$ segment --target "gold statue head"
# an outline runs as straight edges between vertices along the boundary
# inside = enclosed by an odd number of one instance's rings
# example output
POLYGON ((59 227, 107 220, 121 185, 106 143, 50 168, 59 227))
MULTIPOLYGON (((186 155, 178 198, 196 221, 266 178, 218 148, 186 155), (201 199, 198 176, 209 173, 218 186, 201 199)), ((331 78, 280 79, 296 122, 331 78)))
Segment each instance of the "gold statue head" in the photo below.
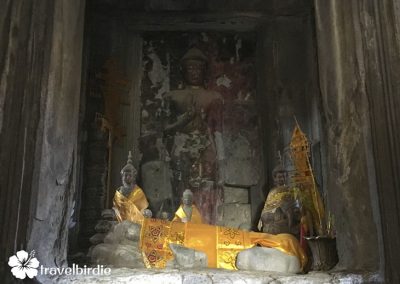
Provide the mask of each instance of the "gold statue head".
POLYGON ((191 190, 190 189, 186 189, 183 193, 182 199, 182 203, 185 205, 189 205, 188 206, 192 205, 193 201, 193 194, 191 190))
POLYGON ((122 169, 120 173, 122 178, 122 182, 124 186, 125 187, 129 187, 135 184, 137 175, 137 171, 133 165, 131 151, 129 151, 127 163, 122 169))
POLYGON ((205 55, 200 49, 193 47, 187 51, 185 55, 182 57, 181 62, 182 70, 184 78, 185 83, 191 86, 203 86, 204 82, 208 60, 208 59, 205 55))

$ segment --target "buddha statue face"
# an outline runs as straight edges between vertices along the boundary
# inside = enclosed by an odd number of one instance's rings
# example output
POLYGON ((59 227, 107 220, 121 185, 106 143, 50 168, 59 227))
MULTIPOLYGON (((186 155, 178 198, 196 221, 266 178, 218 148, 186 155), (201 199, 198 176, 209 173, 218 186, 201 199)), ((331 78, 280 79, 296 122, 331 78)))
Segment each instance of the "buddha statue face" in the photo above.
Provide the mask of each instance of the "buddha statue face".
POLYGON ((286 183, 286 172, 284 171, 280 171, 275 173, 274 174, 273 179, 275 187, 276 186, 284 186, 286 183))
POLYGON ((166 220, 170 219, 169 218, 169 213, 165 211, 164 210, 161 214, 161 219, 166 220))
POLYGON ((197 59, 188 59, 183 62, 182 67, 185 82, 189 85, 192 86, 201 86, 205 83, 204 82, 206 67, 206 63, 201 60, 197 59))
POLYGON ((146 218, 152 218, 152 211, 149 209, 147 208, 143 210, 143 216, 146 218))
POLYGON ((137 175, 136 171, 130 170, 124 170, 122 173, 122 182, 124 187, 129 187, 133 186, 136 180, 136 175, 137 175))
POLYGON ((185 194, 184 192, 182 199, 182 201, 183 205, 190 206, 192 205, 193 201, 193 195, 188 193, 189 194, 185 194))

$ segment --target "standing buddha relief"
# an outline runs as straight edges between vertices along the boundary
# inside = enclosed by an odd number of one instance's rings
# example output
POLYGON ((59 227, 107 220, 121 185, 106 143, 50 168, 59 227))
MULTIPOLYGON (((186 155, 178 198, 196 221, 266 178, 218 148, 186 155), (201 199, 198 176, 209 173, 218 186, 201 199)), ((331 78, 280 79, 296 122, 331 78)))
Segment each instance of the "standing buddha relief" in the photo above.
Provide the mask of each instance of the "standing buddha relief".
POLYGON ((222 136, 222 97, 218 92, 205 89, 205 81, 208 59, 199 48, 190 48, 180 61, 184 84, 182 89, 167 92, 164 96, 164 112, 168 115, 163 128, 164 142, 171 158, 171 166, 173 174, 172 184, 175 189, 176 196, 181 196, 185 189, 191 189, 200 211, 202 215, 208 223, 215 223, 217 186, 223 183, 223 176, 222 171, 224 158, 222 136))
MULTIPOLYGON (((263 145, 259 130, 257 110, 254 98, 255 88, 254 51, 255 41, 253 35, 232 33, 192 32, 184 33, 150 33, 144 36, 143 49, 143 71, 140 98, 141 109, 140 126, 140 150, 142 154, 139 182, 145 190, 151 209, 156 217, 160 218, 163 211, 172 217, 181 203, 180 197, 187 188, 193 192, 193 199, 203 218, 204 223, 215 224, 225 224, 232 214, 228 212, 234 205, 225 205, 225 188, 231 186, 250 193, 250 187, 261 193, 262 158, 259 154, 263 145)), ((250 219, 250 203, 248 199, 238 214, 244 218, 250 219)))

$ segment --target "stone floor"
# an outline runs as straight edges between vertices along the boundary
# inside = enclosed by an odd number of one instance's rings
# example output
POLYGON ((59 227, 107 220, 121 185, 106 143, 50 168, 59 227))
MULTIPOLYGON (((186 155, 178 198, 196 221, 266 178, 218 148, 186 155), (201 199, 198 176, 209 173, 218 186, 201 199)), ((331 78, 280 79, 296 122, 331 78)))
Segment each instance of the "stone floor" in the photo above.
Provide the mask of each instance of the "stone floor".
POLYGON ((337 272, 331 273, 313 272, 303 275, 295 275, 267 272, 241 271, 231 271, 218 269, 185 270, 169 269, 159 270, 116 268, 111 270, 111 275, 95 276, 84 275, 74 276, 60 276, 50 279, 42 279, 41 283, 59 283, 63 284, 68 283, 133 283, 180 284, 212 284, 216 283, 265 284, 269 283, 274 284, 297 283, 301 284, 318 283, 339 283, 343 284, 358 283, 382 283, 378 274, 370 273, 349 273, 337 272))

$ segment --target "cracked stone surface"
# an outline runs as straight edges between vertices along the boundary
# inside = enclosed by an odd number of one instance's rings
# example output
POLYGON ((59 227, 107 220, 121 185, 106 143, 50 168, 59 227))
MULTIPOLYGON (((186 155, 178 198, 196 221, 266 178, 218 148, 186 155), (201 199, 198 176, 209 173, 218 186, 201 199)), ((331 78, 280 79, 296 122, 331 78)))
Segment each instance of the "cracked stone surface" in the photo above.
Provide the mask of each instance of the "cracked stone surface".
POLYGON ((207 268, 208 259, 206 253, 196 250, 185 247, 181 245, 170 243, 169 245, 174 256, 174 259, 167 263, 167 268, 207 268))
POLYGON ((249 203, 249 194, 248 189, 244 188, 238 188, 226 186, 224 186, 224 202, 225 204, 236 203, 245 204, 249 203))
POLYGON ((240 204, 234 203, 236 204, 224 204, 220 205, 218 209, 221 213, 222 222, 218 225, 229 227, 236 228, 241 228, 245 229, 251 227, 251 204, 240 204))
POLYGON ((286 272, 293 273, 301 272, 299 259, 295 256, 286 254, 278 250, 273 248, 261 247, 255 247, 246 249, 238 253, 236 261, 236 267, 241 270, 266 271, 286 272))
POLYGON ((338 283, 342 284, 359 283, 382 283, 377 274, 371 273, 343 273, 337 272, 333 273, 313 272, 302 275, 265 272, 245 271, 234 271, 219 269, 192 269, 188 270, 166 269, 138 269, 116 268, 111 270, 111 275, 97 276, 84 275, 82 276, 63 276, 51 279, 44 283, 59 283, 63 284, 70 283, 138 283, 189 284, 238 283, 249 284, 287 284, 294 283, 298 284, 327 283, 338 283))

